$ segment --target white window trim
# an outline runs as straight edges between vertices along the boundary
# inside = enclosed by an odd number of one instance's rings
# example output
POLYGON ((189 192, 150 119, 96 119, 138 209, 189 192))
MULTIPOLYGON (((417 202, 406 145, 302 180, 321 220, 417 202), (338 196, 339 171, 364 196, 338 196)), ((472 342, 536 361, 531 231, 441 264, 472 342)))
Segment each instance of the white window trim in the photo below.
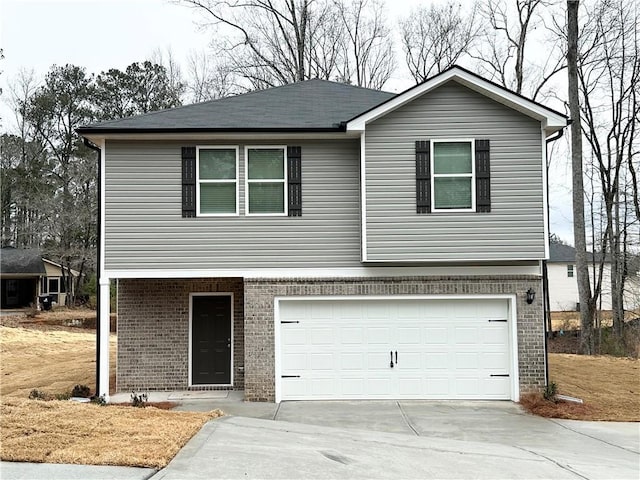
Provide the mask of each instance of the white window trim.
POLYGON ((198 217, 238 216, 239 214, 239 147, 234 145, 204 145, 196 147, 196 213, 197 218, 198 217), (214 150, 218 149, 223 150, 235 150, 236 157, 235 162, 236 179, 214 179, 200 180, 199 171, 199 156, 201 148, 203 150, 214 150), (200 210, 200 183, 235 183, 236 208, 235 212, 225 213, 202 213, 200 210))
POLYGON ((47 277, 47 293, 56 294, 60 294, 60 287, 61 281, 60 277, 47 277), (51 290, 50 287, 50 282, 53 280, 57 282, 57 286, 56 291, 51 290))
POLYGON ((432 213, 453 213, 476 212, 476 190, 475 147, 475 139, 471 138, 446 138, 444 139, 432 139, 430 142, 430 182, 432 213), (434 159, 435 152, 434 145, 437 143, 470 143, 471 149, 471 174, 435 174, 434 159), (435 177, 448 177, 446 178, 458 177, 471 178, 471 208, 458 209, 436 208, 435 197, 435 177))
POLYGON ((231 292, 191 292, 189 295, 189 314, 188 355, 188 387, 233 387, 234 383, 234 318, 234 294, 231 292), (231 315, 230 319, 231 325, 231 339, 230 362, 230 383, 226 384, 194 384, 192 377, 192 354, 193 356, 192 341, 193 337, 192 332, 193 298, 198 296, 226 296, 230 297, 231 307, 231 315))
POLYGON ((244 152, 245 182, 245 216, 258 216, 262 217, 269 216, 288 216, 288 170, 287 147, 286 145, 245 145, 244 152), (283 179, 265 179, 249 180, 248 165, 248 151, 251 149, 270 149, 274 150, 279 149, 283 150, 283 157, 284 161, 283 170, 283 179), (282 213, 250 213, 249 210, 250 199, 249 186, 250 183, 283 183, 283 200, 284 204, 282 213))

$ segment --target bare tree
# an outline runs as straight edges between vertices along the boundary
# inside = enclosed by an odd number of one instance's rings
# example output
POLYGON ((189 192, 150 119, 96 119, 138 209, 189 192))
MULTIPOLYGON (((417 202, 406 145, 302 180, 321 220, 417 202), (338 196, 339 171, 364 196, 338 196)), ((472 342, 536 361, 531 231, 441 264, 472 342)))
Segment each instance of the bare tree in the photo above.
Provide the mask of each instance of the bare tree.
POLYGON ((572 168, 574 241, 576 250, 576 261, 577 279, 580 303, 581 327, 580 349, 585 354, 594 354, 593 333, 593 322, 595 306, 594 300, 591 295, 586 248, 586 239, 584 213, 584 195, 582 159, 582 139, 578 74, 578 0, 567 0, 567 35, 568 43, 567 54, 568 76, 568 94, 570 114, 573 121, 571 128, 571 148, 572 168))
POLYGON ((405 55, 405 60, 411 74, 417 83, 421 83, 433 75, 445 70, 465 58, 476 40, 480 32, 477 20, 477 4, 474 3, 468 13, 464 13, 460 3, 451 0, 446 4, 442 5, 420 6, 400 22, 402 47, 405 55))
POLYGON ((549 35, 545 37, 542 32, 547 30, 537 28, 554 19, 554 7, 558 5, 556 0, 487 0, 480 8, 480 16, 488 26, 483 33, 484 40, 479 43, 480 47, 472 56, 478 63, 477 67, 480 73, 497 81, 504 86, 520 94, 527 94, 535 100, 550 79, 564 68, 564 49, 557 37, 549 35), (545 45, 544 64, 536 65, 531 61, 530 42, 535 32, 539 42, 545 45), (528 83, 528 90, 524 91, 528 83))
POLYGON ((622 338, 624 322, 624 289, 627 273, 626 265, 629 259, 628 242, 628 230, 631 225, 638 225, 637 194, 637 184, 634 167, 640 154, 640 142, 637 137, 637 130, 640 106, 637 100, 637 93, 640 86, 640 70, 638 34, 638 13, 621 0, 600 0, 587 5, 584 24, 581 34, 581 49, 577 72, 582 103, 581 108, 582 131, 592 154, 595 169, 599 177, 598 192, 603 198, 605 226, 601 241, 603 248, 610 256, 611 268, 611 292, 614 327, 618 340, 622 338), (629 189, 634 193, 628 197, 626 193, 629 189))
POLYGON ((199 51, 192 51, 189 55, 187 59, 186 95, 189 102, 196 103, 226 97, 236 92, 235 78, 230 68, 226 64, 220 63, 204 50, 199 51))
POLYGON ((363 87, 381 89, 391 76, 395 68, 395 60, 390 29, 386 24, 386 14, 383 3, 379 0, 335 0, 335 7, 342 23, 342 56, 336 64, 340 79, 363 87))
POLYGON ((183 0, 183 3, 189 5, 203 13, 219 27, 223 27, 228 34, 219 36, 220 48, 235 73, 247 81, 251 89, 260 89, 307 79, 311 77, 311 66, 318 63, 315 59, 309 57, 317 51, 312 42, 320 37, 333 26, 329 22, 330 4, 317 0, 183 0))

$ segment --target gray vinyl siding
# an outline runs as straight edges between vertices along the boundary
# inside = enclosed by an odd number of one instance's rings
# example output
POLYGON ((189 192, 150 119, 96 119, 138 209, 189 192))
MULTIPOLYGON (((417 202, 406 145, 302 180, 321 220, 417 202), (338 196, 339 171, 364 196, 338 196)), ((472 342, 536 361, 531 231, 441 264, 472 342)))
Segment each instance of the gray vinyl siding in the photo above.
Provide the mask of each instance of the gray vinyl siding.
POLYGON ((366 214, 367 253, 369 261, 416 261, 530 259, 544 259, 544 227, 541 123, 454 82, 450 82, 367 125, 366 132, 366 214), (490 140, 491 172, 491 213, 416 213, 415 140, 469 138, 490 140))
POLYGON ((302 147, 302 185, 303 213, 301 217, 272 216, 268 217, 245 216, 245 179, 244 144, 228 142, 128 142, 106 141, 106 266, 107 270, 160 269, 182 270, 186 269, 347 267, 360 265, 360 243, 359 140, 282 141, 268 142, 261 140, 246 145, 293 145, 302 147), (182 218, 181 207, 181 146, 198 145, 239 145, 239 216, 182 218))

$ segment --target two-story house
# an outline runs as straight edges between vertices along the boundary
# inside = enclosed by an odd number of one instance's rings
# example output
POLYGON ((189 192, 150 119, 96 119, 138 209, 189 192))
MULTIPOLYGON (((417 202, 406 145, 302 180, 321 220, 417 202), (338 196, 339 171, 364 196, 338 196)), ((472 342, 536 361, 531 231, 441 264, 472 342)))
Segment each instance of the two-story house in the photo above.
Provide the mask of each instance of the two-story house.
POLYGON ((83 127, 78 132, 101 150, 101 325, 100 393, 108 392, 108 293, 110 282, 118 283, 117 390, 244 389, 246 400, 333 399, 512 399, 545 385, 541 262, 548 257, 545 174, 546 142, 567 125, 567 117, 456 66, 398 95, 325 81, 312 80, 204 103, 83 127))

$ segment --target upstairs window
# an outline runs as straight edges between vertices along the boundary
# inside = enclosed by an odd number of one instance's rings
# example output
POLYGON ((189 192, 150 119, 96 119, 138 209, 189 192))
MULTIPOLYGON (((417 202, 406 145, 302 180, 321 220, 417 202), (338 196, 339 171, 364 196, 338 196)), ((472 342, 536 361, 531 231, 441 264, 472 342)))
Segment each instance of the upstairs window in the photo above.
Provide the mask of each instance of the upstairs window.
POLYGON ((475 183, 474 179, 475 167, 473 140, 464 141, 432 141, 431 169, 433 173, 431 177, 432 204, 434 212, 443 211, 452 212, 475 211, 475 183))
POLYGON ((225 215, 238 215, 238 151, 237 147, 197 147, 197 195, 196 199, 198 215, 204 216, 225 215))
POLYGON ((572 278, 574 277, 574 265, 570 264, 568 265, 567 266, 567 277, 572 278))
POLYGON ((245 151, 247 176, 246 187, 246 211, 247 215, 286 215, 287 198, 286 177, 286 147, 247 147, 245 151))

